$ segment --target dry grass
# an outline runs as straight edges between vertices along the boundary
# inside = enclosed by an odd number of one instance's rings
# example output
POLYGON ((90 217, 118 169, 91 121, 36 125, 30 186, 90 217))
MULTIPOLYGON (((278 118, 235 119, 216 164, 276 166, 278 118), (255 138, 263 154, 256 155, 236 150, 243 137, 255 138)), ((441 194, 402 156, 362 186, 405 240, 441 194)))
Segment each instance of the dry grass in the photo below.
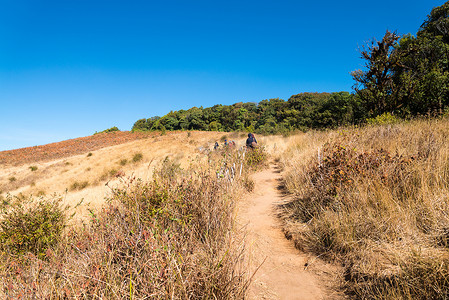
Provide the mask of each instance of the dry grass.
MULTIPOLYGON (((3 165, 0 177, 0 199, 6 206, 11 198, 24 199, 32 195, 41 195, 40 201, 57 198, 62 207, 71 206, 66 212, 70 221, 57 244, 42 248, 45 244, 37 241, 38 253, 17 254, 6 244, 0 246, 0 272, 1 280, 0 298, 36 298, 49 299, 72 298, 134 299, 155 298, 198 298, 213 299, 244 298, 249 276, 241 261, 243 250, 242 233, 234 227, 234 202, 241 194, 255 187, 248 175, 249 167, 244 162, 241 174, 242 154, 237 151, 211 151, 213 144, 224 135, 220 132, 179 132, 156 136, 100 149, 87 149, 84 153, 46 161, 27 161, 21 165, 3 165)), ((284 142, 282 137, 260 137, 259 141, 270 154, 276 154, 284 142)), ((236 141, 237 149, 245 144, 246 134, 227 133, 228 138, 236 141)), ((15 237, 8 239, 14 245, 15 237)), ((3 214, 1 220, 9 218, 3 214)))
POLYGON ((449 120, 444 120, 421 121, 385 126, 379 126, 306 134, 297 137, 298 143, 287 151, 281 160, 286 170, 285 183, 288 190, 296 195, 295 200, 280 207, 287 233, 294 238, 298 248, 313 252, 322 257, 340 262, 345 268, 346 290, 359 299, 447 299, 449 295, 449 256, 448 252, 449 220, 449 120))
MULTIPOLYGON (((174 132, 170 132, 163 136, 155 134, 146 138, 96 150, 88 148, 85 153, 64 158, 60 158, 53 160, 37 162, 27 162, 18 166, 5 165, 1 167, 0 178, 0 191, 14 195, 38 195, 42 190, 50 194, 56 193, 64 196, 64 203, 73 206, 84 198, 84 205, 78 207, 75 221, 89 216, 89 209, 99 210, 109 189, 104 185, 108 182, 112 186, 118 182, 116 175, 135 176, 147 180, 152 179, 152 170, 154 166, 162 161, 167 157, 180 163, 183 168, 188 167, 198 154, 212 148, 215 141, 219 139, 224 133, 216 132, 189 132, 174 132), (31 171, 29 167, 31 163, 38 169, 31 171), (80 188, 85 182, 89 182, 81 190, 80 188), (15 181, 9 181, 13 176, 15 181)), ((240 139, 239 134, 228 133, 228 135, 235 139, 239 146, 243 145, 245 141, 244 137, 240 139)), ((95 138, 102 138, 102 135, 95 135, 95 138)))
MULTIPOLYGON (((10 247, 0 246, 0 274, 2 278, 1 296, 12 298, 58 299, 62 298, 141 299, 153 298, 198 299, 244 299, 248 275, 242 265, 243 243, 235 224, 234 202, 245 189, 248 166, 244 166, 242 174, 235 172, 235 166, 244 165, 242 153, 232 150, 202 154, 189 163, 189 167, 184 169, 178 161, 167 158, 156 164, 151 180, 142 180, 133 176, 116 178, 120 183, 108 183, 110 191, 107 201, 100 211, 91 210, 90 219, 81 226, 69 227, 57 244, 19 255, 10 247)), ((9 220, 9 214, 3 214, 1 220, 9 220)), ((14 245, 14 238, 10 238, 11 244, 14 245)))

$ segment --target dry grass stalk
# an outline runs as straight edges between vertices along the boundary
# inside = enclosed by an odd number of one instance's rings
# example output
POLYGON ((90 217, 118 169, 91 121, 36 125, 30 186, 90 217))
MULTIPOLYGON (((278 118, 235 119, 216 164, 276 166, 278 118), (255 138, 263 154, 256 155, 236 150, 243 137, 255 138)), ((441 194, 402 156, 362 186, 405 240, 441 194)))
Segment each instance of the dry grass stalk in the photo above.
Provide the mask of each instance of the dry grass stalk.
POLYGON ((449 142, 449 119, 427 121, 423 120, 393 125, 343 129, 336 132, 313 133, 302 135, 296 146, 291 148, 281 160, 288 174, 285 179, 287 188, 296 195, 295 200, 280 207, 287 231, 295 238, 297 246, 331 260, 335 260, 345 265, 347 290, 362 299, 447 299, 449 295, 449 258, 448 251, 449 229, 449 142))

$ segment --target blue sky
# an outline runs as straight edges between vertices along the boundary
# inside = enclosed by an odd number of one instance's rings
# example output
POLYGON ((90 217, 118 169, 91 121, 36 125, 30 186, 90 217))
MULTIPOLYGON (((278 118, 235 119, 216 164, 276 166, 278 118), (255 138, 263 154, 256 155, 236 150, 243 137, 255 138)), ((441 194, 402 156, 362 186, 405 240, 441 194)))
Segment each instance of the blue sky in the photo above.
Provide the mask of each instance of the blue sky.
POLYGON ((446 1, 427 0, 423 1, 396 0, 358 1, 246 1, 242 0, 212 1, 124 1, 74 0, 70 1, 18 0, 0 0, 0 100, 1 106, 0 129, 0 151, 55 142, 87 135, 115 126, 128 131, 136 120, 196 106, 208 107, 217 104, 231 104, 242 101, 258 101, 277 97, 287 100, 291 95, 303 92, 321 92, 350 91, 353 83, 349 73, 363 66, 358 49, 373 37, 380 39, 387 29, 403 34, 415 33, 433 7, 441 5, 446 1))

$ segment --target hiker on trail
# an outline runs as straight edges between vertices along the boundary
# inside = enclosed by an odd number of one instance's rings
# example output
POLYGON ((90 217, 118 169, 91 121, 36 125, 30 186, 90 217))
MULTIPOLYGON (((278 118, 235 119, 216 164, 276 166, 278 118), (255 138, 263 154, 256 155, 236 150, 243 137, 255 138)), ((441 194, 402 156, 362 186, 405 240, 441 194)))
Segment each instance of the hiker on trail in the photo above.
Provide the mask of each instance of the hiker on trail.
POLYGON ((219 146, 218 142, 215 142, 214 149, 214 150, 218 150, 219 146))
POLYGON ((248 139, 246 141, 246 145, 248 149, 253 149, 257 147, 257 141, 254 135, 255 134, 249 133, 248 134, 248 139))
POLYGON ((224 146, 227 147, 228 145, 227 139, 225 139, 224 142, 224 146))

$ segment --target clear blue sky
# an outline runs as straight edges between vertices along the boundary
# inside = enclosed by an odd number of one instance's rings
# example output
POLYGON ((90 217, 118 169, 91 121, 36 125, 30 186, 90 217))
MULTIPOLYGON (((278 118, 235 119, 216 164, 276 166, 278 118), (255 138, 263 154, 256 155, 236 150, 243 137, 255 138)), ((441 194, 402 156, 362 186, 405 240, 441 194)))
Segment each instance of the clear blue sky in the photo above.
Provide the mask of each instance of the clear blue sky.
POLYGON ((291 95, 303 92, 319 92, 350 91, 353 83, 349 72, 363 66, 358 49, 373 37, 380 39, 388 28, 401 34, 415 33, 433 7, 441 5, 446 1, 429 0, 325 1, 258 1, 230 0, 148 1, 82 0, 62 1, 28 0, 0 0, 0 150, 39 145, 84 136, 115 126, 128 131, 136 120, 196 106, 208 107, 217 104, 231 104, 242 101, 258 101, 277 97, 287 100, 291 95))

